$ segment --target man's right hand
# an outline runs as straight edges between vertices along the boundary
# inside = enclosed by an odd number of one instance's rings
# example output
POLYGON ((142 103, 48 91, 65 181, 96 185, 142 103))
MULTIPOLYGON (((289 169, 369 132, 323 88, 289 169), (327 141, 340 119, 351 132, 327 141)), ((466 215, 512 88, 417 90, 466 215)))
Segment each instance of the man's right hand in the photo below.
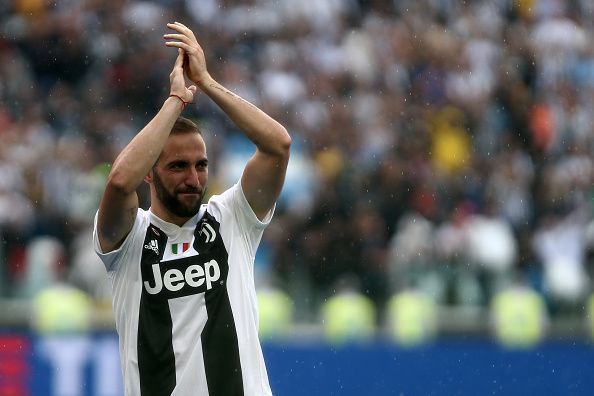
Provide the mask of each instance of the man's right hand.
POLYGON ((170 95, 177 96, 183 100, 184 104, 192 102, 197 89, 194 85, 187 87, 185 82, 183 65, 184 57, 184 50, 180 48, 172 71, 170 74, 170 95))
POLYGON ((132 140, 122 151, 115 160, 108 178, 99 207, 97 223, 97 233, 101 249, 105 254, 119 248, 134 225, 139 205, 138 198, 136 191, 148 174, 160 155, 176 120, 184 107, 174 102, 179 99, 185 103, 191 103, 197 90, 195 86, 186 87, 184 75, 184 51, 180 49, 170 76, 170 95, 178 98, 167 98, 163 106, 153 118, 132 140))

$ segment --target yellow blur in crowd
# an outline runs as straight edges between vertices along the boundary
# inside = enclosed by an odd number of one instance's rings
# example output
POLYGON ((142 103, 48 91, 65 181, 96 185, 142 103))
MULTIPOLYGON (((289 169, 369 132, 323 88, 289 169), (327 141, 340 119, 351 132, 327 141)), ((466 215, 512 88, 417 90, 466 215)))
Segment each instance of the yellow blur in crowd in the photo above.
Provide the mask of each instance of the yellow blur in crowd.
POLYGON ((492 302, 491 312, 494 323, 495 335, 497 340, 503 345, 507 347, 518 348, 525 348, 534 346, 543 340, 545 333, 547 318, 545 303, 542 297, 536 292, 526 287, 518 286, 514 286, 497 294, 492 302))
POLYGON ((46 335, 71 334, 76 333, 84 333, 90 330, 92 326, 92 317, 94 310, 92 299, 85 293, 74 287, 64 283, 58 283, 40 291, 33 299, 33 305, 32 326, 39 334, 46 335))
MULTIPOLYGON (((494 339, 502 346, 512 349, 524 349, 534 347, 543 341, 547 335, 548 317, 545 301, 537 292, 525 286, 512 286, 495 294, 490 309, 494 339)), ((87 333, 93 329, 93 317, 96 307, 90 297, 78 288, 60 282, 39 291, 32 300, 32 328, 40 335, 55 336, 87 333)), ((432 342, 439 332, 439 307, 431 297, 421 291, 410 289, 395 293, 387 302, 385 316, 385 329, 388 339, 402 347, 418 347, 432 342)), ((338 292, 326 300, 321 309, 321 329, 324 339, 334 345, 367 342, 375 340, 380 331, 377 309, 368 297, 356 291, 338 292)), ((265 341, 294 339, 295 333, 294 303, 287 293, 278 289, 265 288, 258 291, 259 321, 260 337, 265 341)), ((591 339, 594 339, 594 293, 589 297, 586 309, 586 317, 591 339)))

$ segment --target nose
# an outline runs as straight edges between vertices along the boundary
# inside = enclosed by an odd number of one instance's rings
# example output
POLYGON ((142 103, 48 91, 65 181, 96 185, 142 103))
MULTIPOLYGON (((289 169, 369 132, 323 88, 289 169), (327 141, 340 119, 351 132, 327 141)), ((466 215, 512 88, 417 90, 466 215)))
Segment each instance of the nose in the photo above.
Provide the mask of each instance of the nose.
POLYGON ((199 179, 197 170, 193 167, 188 167, 189 170, 186 176, 185 183, 188 186, 198 188, 196 187, 200 187, 200 181, 199 179))

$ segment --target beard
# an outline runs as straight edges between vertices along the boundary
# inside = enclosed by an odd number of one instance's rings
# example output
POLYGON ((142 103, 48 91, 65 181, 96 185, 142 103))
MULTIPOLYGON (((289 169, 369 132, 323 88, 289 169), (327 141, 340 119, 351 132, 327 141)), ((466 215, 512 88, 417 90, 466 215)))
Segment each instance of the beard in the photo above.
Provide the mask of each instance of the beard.
POLYGON ((163 205, 168 211, 176 216, 183 218, 188 218, 193 216, 199 211, 205 192, 204 188, 201 193, 197 188, 189 187, 176 189, 172 192, 168 191, 163 184, 161 179, 155 169, 153 171, 153 181, 157 197, 163 205), (196 194, 196 199, 188 204, 178 198, 178 195, 183 193, 191 193, 196 194))

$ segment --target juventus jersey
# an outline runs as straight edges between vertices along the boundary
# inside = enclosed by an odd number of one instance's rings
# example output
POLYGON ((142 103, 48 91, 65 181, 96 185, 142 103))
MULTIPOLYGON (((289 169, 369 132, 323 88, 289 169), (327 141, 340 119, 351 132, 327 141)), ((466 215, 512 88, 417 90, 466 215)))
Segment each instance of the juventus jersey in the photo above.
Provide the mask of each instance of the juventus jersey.
POLYGON ((255 216, 238 183, 222 194, 214 196, 200 208, 200 212, 181 227, 162 220, 149 211, 139 209, 132 229, 119 249, 105 254, 101 252, 95 224, 94 241, 95 249, 105 265, 112 285, 114 315, 119 338, 120 351, 126 395, 171 395, 180 396, 213 395, 271 395, 266 369, 258 337, 258 315, 253 273, 254 257, 264 229, 272 217, 272 211, 262 222, 255 216))

